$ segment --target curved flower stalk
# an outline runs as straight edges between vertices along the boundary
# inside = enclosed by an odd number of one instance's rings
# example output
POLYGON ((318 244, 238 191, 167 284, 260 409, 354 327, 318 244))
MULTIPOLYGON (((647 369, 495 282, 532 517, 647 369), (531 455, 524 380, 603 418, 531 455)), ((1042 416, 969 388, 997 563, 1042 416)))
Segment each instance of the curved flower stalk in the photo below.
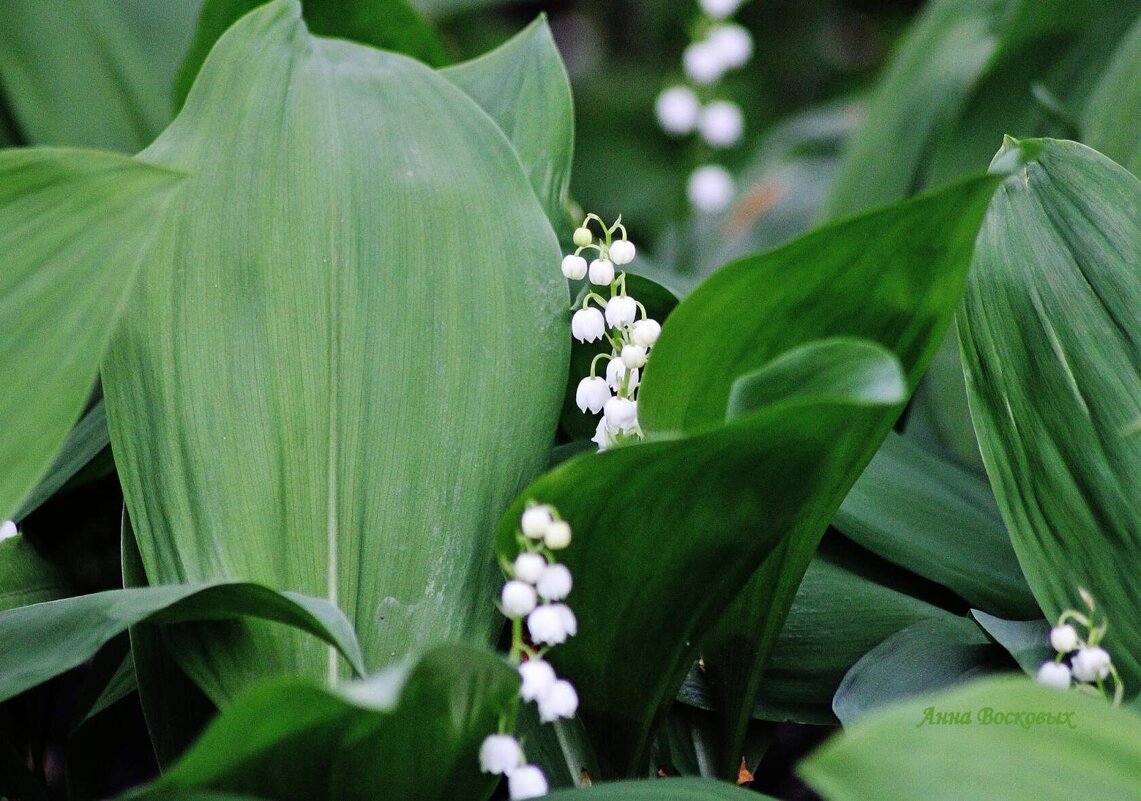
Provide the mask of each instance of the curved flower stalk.
POLYGON ((609 298, 593 290, 587 292, 579 309, 573 314, 571 326, 573 337, 583 343, 604 340, 611 347, 592 359, 590 375, 581 380, 576 391, 576 403, 583 413, 602 414, 592 439, 602 451, 624 441, 641 439, 642 434, 637 415, 637 397, 640 375, 661 332, 661 325, 649 317, 643 304, 626 293, 626 273, 615 273, 615 265, 624 266, 636 257, 636 247, 628 239, 620 217, 610 227, 596 214, 588 214, 573 236, 577 250, 563 259, 562 272, 569 280, 588 278, 591 286, 609 289, 609 298), (581 253, 593 250, 598 257, 588 264, 581 253), (596 238, 590 226, 593 222, 602 228, 602 235, 596 238), (621 239, 614 238, 620 231, 621 239))
POLYGON ((1073 609, 1064 610, 1049 635, 1050 644, 1057 653, 1054 660, 1043 663, 1037 674, 1037 681, 1043 685, 1065 689, 1075 686, 1086 692, 1108 698, 1112 681, 1112 703, 1116 706, 1120 704, 1124 695, 1124 684, 1108 652, 1098 644, 1103 641, 1108 628, 1108 621, 1104 620, 1099 624, 1095 623, 1096 605, 1091 595, 1083 589, 1079 591, 1089 610, 1089 615, 1073 609), (1080 635, 1075 624, 1085 629, 1085 637, 1080 635))
MULTIPOLYGON (((656 99, 655 110, 660 127, 670 136, 681 137, 697 134, 710 151, 718 151, 735 147, 741 140, 745 130, 744 115, 739 105, 720 96, 720 82, 727 73, 743 67, 751 60, 754 50, 753 38, 746 28, 730 20, 744 0, 699 0, 700 15, 692 28, 691 41, 684 52, 682 61, 686 80, 664 89, 656 99)), ((711 160, 692 171, 687 183, 687 196, 692 207, 701 214, 717 214, 727 209, 738 191, 732 175, 722 166, 711 160)))
MULTIPOLYGON (((556 553, 568 547, 572 538, 571 527, 552 506, 532 503, 523 511, 516 537, 518 552, 513 561, 504 560, 502 567, 508 579, 502 588, 499 607, 512 624, 512 641, 509 659, 517 666, 522 682, 519 696, 524 703, 536 702, 541 723, 573 718, 578 709, 578 695, 572 683, 558 677, 544 656, 550 649, 577 634, 577 619, 565 600, 573 588, 573 578, 568 568, 557 561, 556 553)), ((527 762, 522 744, 508 731, 513 727, 504 715, 498 733, 488 736, 481 746, 479 758, 482 772, 506 775, 511 801, 541 797, 548 792, 547 780, 540 768, 527 762)))

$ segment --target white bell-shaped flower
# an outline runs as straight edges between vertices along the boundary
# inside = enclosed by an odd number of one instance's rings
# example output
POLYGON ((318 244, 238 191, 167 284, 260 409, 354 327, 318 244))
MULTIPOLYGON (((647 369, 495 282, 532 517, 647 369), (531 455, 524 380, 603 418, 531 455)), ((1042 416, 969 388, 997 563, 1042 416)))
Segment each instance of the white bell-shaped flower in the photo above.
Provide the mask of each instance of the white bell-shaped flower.
POLYGON ((506 774, 521 766, 523 762, 523 752, 517 740, 513 736, 502 734, 489 735, 483 742, 479 752, 481 772, 495 774, 506 774))
POLYGON ((522 682, 519 696, 525 701, 533 701, 544 696, 555 683, 557 679, 554 669, 549 663, 541 659, 535 658, 522 663, 518 669, 522 682))
POLYGON ((515 560, 513 564, 513 572, 516 579, 532 584, 538 581, 548 564, 546 558, 537 553, 521 553, 515 560))
POLYGON ((655 111, 659 124, 665 132, 677 136, 681 136, 691 133, 696 127, 701 107, 699 99, 692 89, 684 86, 674 86, 663 91, 658 95, 655 105, 655 111))
POLYGON ((572 254, 565 256, 562 262, 561 267, 562 274, 568 279, 573 280, 579 280, 587 276, 588 266, 587 262, 583 257, 572 254))
POLYGON ((715 214, 725 211, 733 202, 736 192, 736 186, 733 177, 725 168, 718 165, 708 165, 696 169, 691 175, 687 183, 687 196, 691 205, 698 211, 705 214, 715 214))
POLYGON ((628 432, 637 427, 637 402, 629 399, 616 397, 611 399, 604 405, 604 419, 609 429, 616 432, 628 432))
POLYGON ((735 14, 744 0, 700 0, 701 7, 705 14, 715 19, 724 19, 735 14))
POLYGON ((616 436, 617 432, 612 431, 607 425, 605 416, 598 421, 595 433, 591 439, 597 446, 600 453, 614 446, 617 442, 616 436))
POLYGON ((570 545, 572 538, 572 531, 570 525, 564 521, 557 521, 550 526, 544 536, 544 544, 551 550, 560 550, 564 549, 570 545))
POLYGON ((501 593, 501 605, 506 616, 512 619, 521 618, 528 615, 536 608, 537 598, 535 587, 525 581, 514 579, 507 582, 504 586, 501 593))
POLYGON ((737 69, 747 64, 753 56, 754 48, 753 38, 747 29, 737 23, 723 23, 713 28, 708 35, 708 41, 717 52, 724 66, 728 69, 737 69))
POLYGON ((1045 686, 1064 689, 1070 687, 1071 677, 1071 672, 1069 667, 1062 663, 1052 662, 1046 662, 1039 669, 1037 673, 1037 682, 1045 686))
POLYGON ((609 249, 609 256, 611 261, 616 265, 625 265, 630 263, 636 257, 636 249, 633 243, 625 239, 613 241, 609 249))
POLYGON ((543 695, 538 698, 538 709, 540 722, 545 723, 552 722, 561 718, 566 719, 573 718, 577 710, 579 702, 576 690, 570 682, 560 679, 543 695))
POLYGON ((539 596, 548 601, 560 601, 566 598, 573 586, 571 571, 563 564, 550 564, 545 567, 540 578, 536 584, 536 588, 539 596))
POLYGON ((605 335, 606 325, 602 312, 593 307, 578 310, 572 317, 571 329, 573 337, 581 342, 591 342, 601 339, 605 335))
POLYGON ((606 372, 606 380, 609 387, 616 392, 619 390, 623 378, 626 378, 628 392, 636 388, 639 382, 639 370, 630 370, 620 357, 614 357, 608 362, 606 372))
POLYGON ((530 539, 542 539, 548 527, 554 520, 553 510, 548 505, 530 505, 522 513, 520 526, 524 536, 530 539))
POLYGON ((527 626, 533 642, 542 645, 560 645, 577 632, 577 622, 571 610, 563 604, 550 604, 536 607, 527 618, 527 626))
POLYGON ((632 324, 637 316, 638 310, 637 303, 634 298, 622 294, 622 296, 612 297, 606 304, 605 320, 611 328, 619 328, 624 325, 632 324))
POLYGON ((1053 627, 1049 636, 1051 646, 1060 653, 1068 653, 1078 648, 1079 644, 1079 638, 1076 629, 1069 623, 1053 627))
POLYGON ((18 535, 18 528, 15 522, 10 520, 5 520, 0 525, 0 541, 9 539, 18 535))
POLYGON ((585 413, 588 409, 593 413, 600 412, 606 402, 612 395, 606 379, 601 377, 586 377, 579 382, 576 392, 576 404, 581 411, 585 413))
POLYGON ((650 319, 643 319, 635 322, 633 326, 631 338, 634 344, 647 348, 652 348, 657 342, 661 333, 661 326, 656 320, 650 319))
POLYGON ((1074 678, 1081 682, 1094 682, 1100 679, 1104 679, 1109 673, 1111 662, 1110 654, 1104 649, 1099 647, 1088 647, 1079 649, 1071 661, 1072 673, 1074 678))
POLYGON ((744 114, 737 104, 727 101, 715 101, 706 106, 701 113, 699 128, 702 137, 706 143, 715 148, 727 148, 736 145, 740 140, 744 131, 744 114))
POLYGON ((528 764, 513 770, 507 775, 509 797, 511 801, 523 801, 527 799, 540 798, 548 793, 549 788, 546 778, 539 767, 528 764))
POLYGON ((578 247, 586 247, 593 243, 594 238, 589 228, 583 227, 579 227, 574 232, 572 236, 573 243, 578 247))
POLYGON ((614 265, 609 259, 596 259, 590 263, 589 270, 589 279, 592 284, 599 286, 608 286, 614 281, 615 275, 614 265))
POLYGON ((622 347, 621 356, 621 360, 629 369, 637 369, 642 367, 646 364, 647 358, 647 352, 645 347, 638 345, 626 345, 622 347))
POLYGON ((683 68, 690 81, 701 86, 705 86, 715 83, 725 74, 725 64, 717 50, 710 42, 702 40, 691 44, 683 52, 683 68))

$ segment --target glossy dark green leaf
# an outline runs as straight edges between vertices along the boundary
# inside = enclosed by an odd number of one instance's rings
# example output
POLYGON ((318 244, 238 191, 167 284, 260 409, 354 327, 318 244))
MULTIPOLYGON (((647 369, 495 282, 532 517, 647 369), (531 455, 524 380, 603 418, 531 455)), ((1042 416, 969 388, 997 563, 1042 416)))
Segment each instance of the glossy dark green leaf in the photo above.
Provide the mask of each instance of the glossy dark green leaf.
POLYGON ((1141 14, 1134 25, 1118 45, 1109 64, 1101 76, 1082 113, 1082 138, 1084 142, 1129 169, 1136 175, 1141 172, 1141 138, 1138 134, 1137 118, 1141 103, 1141 14))
MULTIPOLYGON (((572 459, 548 473, 526 491, 500 524, 498 539, 501 556, 513 553, 519 512, 528 499, 554 503, 576 531, 574 544, 559 556, 579 579, 570 602, 579 620, 579 636, 554 650, 549 658, 579 687, 580 713, 605 777, 645 774, 655 721, 672 699, 695 655, 700 626, 730 597, 750 571, 788 531, 802 524, 812 501, 852 468, 849 462, 876 421, 898 410, 902 395, 888 402, 869 403, 861 393, 851 400, 829 391, 823 399, 801 395, 766 406, 720 426, 572 459), (769 524, 759 530, 753 524, 762 510, 769 524), (614 534, 621 531, 621 547, 615 547, 614 534)), ((878 363, 869 372, 869 380, 878 381, 883 370, 878 363)), ((881 360, 895 361, 881 349, 881 360)))
POLYGON ((0 401, 0 519, 9 519, 45 471, 81 412, 96 378, 97 367, 138 268, 139 253, 154 235, 154 221, 168 204, 182 176, 123 157, 82 151, 25 149, 0 151, 0 287, 0 366, 6 381, 0 401))
POLYGON ((21 519, 35 510, 57 492, 67 486, 81 473, 86 474, 88 466, 93 466, 95 472, 109 471, 114 468, 109 449, 110 441, 104 404, 101 398, 86 411, 68 435, 47 472, 24 500, 14 519, 21 519))
POLYGON ((0 541, 0 611, 67 597, 76 593, 64 574, 56 565, 40 556, 22 535, 0 541))
MULTIPOLYGON (((979 178, 876 212, 821 228, 772 252, 735 262, 712 276, 677 308, 666 326, 642 385, 639 415, 647 431, 695 430, 723 417, 735 380, 788 350, 816 338, 863 337, 894 352, 902 363, 907 391, 914 388, 936 349, 961 295, 977 229, 996 181, 979 178)), ((828 520, 889 429, 899 410, 881 407, 878 414, 851 423, 868 429, 843 432, 852 438, 852 458, 798 514, 795 528, 764 561, 707 638, 703 653, 726 725, 722 776, 734 775, 740 758, 740 738, 754 705, 765 663, 828 520)), ((761 537, 774 526, 764 506, 754 511, 748 525, 761 537)), ((759 494, 774 491, 759 474, 752 474, 759 494)))
POLYGON ((337 609, 322 600, 289 593, 280 593, 249 582, 175 585, 109 591, 11 609, 0 614, 0 634, 6 647, 0 651, 0 700, 6 700, 89 659, 113 637, 142 620, 171 624, 205 620, 226 620, 245 615, 294 626, 336 647, 356 670, 362 669, 360 650, 350 624, 337 609))
MULTIPOLYGON (((104 389, 116 461, 149 582, 247 580, 328 599, 342 607, 359 631, 367 665, 374 667, 443 640, 489 643, 503 623, 493 603, 497 578, 489 534, 512 497, 547 460, 566 374, 568 297, 555 238, 509 142, 490 118, 452 82, 410 58, 307 33, 297 1, 277 0, 245 16, 222 36, 206 62, 177 121, 141 157, 193 171, 177 204, 161 219, 159 235, 104 366, 104 389), (505 379, 502 364, 523 362, 530 367, 505 379), (510 237, 513 268, 504 270, 504 236, 510 237)), ((219 639, 202 630, 166 634, 181 664, 217 703, 270 673, 332 677, 339 664, 321 644, 243 621, 244 630, 219 639)))
POLYGON ((969 618, 947 616, 918 622, 893 635, 865 655, 848 671, 836 692, 833 703, 833 712, 846 727, 873 710, 913 696, 946 688, 1009 666, 1005 653, 994 645, 975 621, 969 618))
MULTIPOLYGON (((1127 433, 1141 415, 1141 182, 1126 170, 1078 143, 1036 139, 1020 146, 1035 157, 1002 185, 983 225, 959 328, 973 416, 991 481, 1024 572, 1048 620, 1067 608, 1083 608, 1078 588, 1090 591, 1110 623, 1106 644, 1123 675, 1130 696, 1141 687, 1141 589, 1133 577, 1141 573, 1141 438, 1127 433)), ((995 162, 1004 164, 1014 156, 1010 142, 995 162)))
POLYGON ((670 778, 595 784, 588 788, 560 791, 544 796, 551 801, 767 801, 773 801, 770 797, 717 781, 692 778, 670 778))
POLYGON ((891 433, 843 502, 833 524, 853 541, 892 562, 951 589, 970 604, 1007 617, 1032 617, 1040 612, 1024 578, 991 491, 984 480, 933 455, 899 435, 891 433))
POLYGON ((574 147, 574 104, 567 73, 545 17, 540 18, 499 48, 481 57, 441 70, 441 74, 461 88, 493 118, 515 147, 533 188, 556 232, 570 225, 566 205, 574 147))
MULTIPOLYGON (((434 66, 446 64, 449 60, 447 51, 437 33, 405 0, 303 0, 303 12, 306 23, 316 34, 350 40, 387 50, 404 53, 434 66)), ((201 7, 192 41, 174 80, 173 93, 175 108, 181 108, 201 68, 212 48, 225 31, 244 15, 264 4, 266 0, 200 0, 201 7)))
POLYGON ((30 143, 90 147, 134 153, 144 148, 172 118, 171 93, 175 71, 189 44, 200 0, 57 0, 47 3, 36 0, 5 0, 0 6, 0 81, 20 130, 30 143))
POLYGON ((1043 662, 1053 659, 1057 655, 1049 643, 1050 624, 1044 620, 1016 621, 1006 620, 979 610, 971 610, 971 615, 986 632, 993 639, 1010 654, 1024 671, 1031 675, 1035 675, 1043 662))
POLYGON ((518 675, 498 655, 457 646, 432 650, 412 664, 400 664, 367 679, 328 689, 302 679, 270 680, 234 698, 183 759, 170 768, 156 784, 131 797, 166 798, 170 792, 201 790, 247 793, 283 801, 346 801, 372 799, 483 799, 489 797, 498 778, 480 773, 478 751, 484 737, 497 731, 500 718, 518 691, 518 675))
POLYGON ((864 719, 843 735, 829 742, 799 767, 800 774, 828 801, 959 801, 1002 797, 1003 801, 1071 801, 1075 798, 1100 798, 1130 801, 1141 799, 1141 717, 1082 694, 1039 687, 1024 677, 981 680, 951 691, 915 699, 864 719), (970 723, 924 724, 928 708, 933 714, 969 716, 970 723), (1015 716, 1029 714, 1035 721, 1024 728, 1015 716), (979 712, 989 709, 991 723, 983 723, 979 712), (1003 723, 994 722, 998 714, 1003 714, 1003 723))

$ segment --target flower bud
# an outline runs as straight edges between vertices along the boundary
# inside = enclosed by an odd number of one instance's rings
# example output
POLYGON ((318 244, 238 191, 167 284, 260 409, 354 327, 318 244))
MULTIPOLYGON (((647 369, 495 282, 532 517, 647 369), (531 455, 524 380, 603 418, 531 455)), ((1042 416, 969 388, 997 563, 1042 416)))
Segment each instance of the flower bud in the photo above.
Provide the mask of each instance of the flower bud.
POLYGON ((535 609, 537 602, 536 590, 532 585, 520 580, 511 580, 504 585, 501 595, 501 602, 505 615, 509 618, 514 619, 523 617, 529 614, 535 609))
POLYGON ((544 695, 540 696, 538 700, 538 710, 541 723, 549 723, 561 718, 569 719, 573 718, 577 710, 579 701, 577 694, 573 686, 568 681, 560 679, 555 682, 544 695))
POLYGON ((569 254, 563 260, 561 266, 562 273, 568 280, 579 280, 587 276, 588 269, 588 265, 585 259, 580 256, 569 254))
POLYGON ((1049 687, 1064 689, 1070 687, 1071 677, 1071 671, 1065 664, 1054 662, 1046 662, 1039 669, 1037 675, 1037 680, 1039 684, 1049 687))
POLYGON ((565 565, 559 564, 551 564, 546 566, 536 586, 539 596, 548 601, 559 601, 565 599, 572 589, 573 583, 571 573, 565 565))
POLYGON ((1109 673, 1111 658, 1107 651, 1099 647, 1080 648, 1071 661, 1072 673, 1074 678, 1081 682, 1094 682, 1100 679, 1104 679, 1109 673))
POLYGON ((541 659, 535 658, 522 663, 518 669, 522 682, 519 696, 525 701, 533 701, 545 695, 556 682, 557 678, 554 670, 549 663, 541 659))
POLYGON ((696 94, 690 88, 683 86, 675 86, 660 92, 655 104, 655 111, 659 124, 666 133, 679 136, 691 133, 696 127, 700 111, 700 102, 696 94))
POLYGON ((515 769, 507 774, 508 782, 508 790, 510 801, 520 801, 542 797, 548 793, 549 787, 546 779, 540 768, 529 764, 515 769))
POLYGON ((743 0, 700 0, 701 7, 705 14, 715 19, 724 19, 734 14, 740 6, 743 0))
POLYGON ((1051 630, 1049 638, 1053 648, 1060 653, 1068 653, 1078 648, 1079 642, 1078 634, 1073 626, 1068 624, 1063 624, 1055 627, 1051 630))
POLYGON ((571 610, 563 604, 541 605, 534 609, 527 618, 527 627, 533 642, 540 645, 558 645, 564 643, 569 636, 573 636, 577 631, 577 622, 571 610))
POLYGON ((554 519, 553 509, 546 505, 532 505, 525 509, 521 517, 521 528, 525 536, 530 539, 541 539, 554 519))
POLYGON ((646 364, 647 356, 646 348, 639 345, 626 345, 622 348, 621 355, 621 360, 629 369, 637 369, 642 367, 646 364))
POLYGON ((607 364, 606 375, 606 380, 610 388, 616 392, 619 390, 622 379, 626 377, 627 385, 627 390, 631 391, 638 386, 639 378, 639 370, 629 370, 623 361, 619 356, 611 359, 607 364))
POLYGON ((578 310, 573 316, 571 325, 573 337, 581 342, 592 342, 603 338, 606 330, 606 324, 602 312, 593 307, 578 310))
POLYGON ((687 184, 687 197, 694 208, 703 214, 715 214, 725 211, 732 203, 736 193, 735 180, 725 168, 718 165, 708 165, 696 169, 691 175, 687 184))
POLYGON ((738 24, 732 23, 725 23, 716 26, 708 33, 708 41, 720 57, 723 65, 728 69, 736 69, 742 67, 749 62, 753 55, 754 47, 753 37, 746 28, 738 24))
POLYGON ((594 239, 593 235, 589 228, 581 227, 575 230, 572 237, 573 243, 578 247, 585 247, 591 245, 594 239))
POLYGON ((725 65, 720 55, 715 47, 707 41, 701 41, 690 44, 683 53, 683 66, 687 77, 695 84, 705 86, 716 82, 724 75, 725 65))
POLYGON ((0 541, 2 541, 17 536, 18 530, 16 523, 10 520, 5 520, 0 526, 0 541))
POLYGON ((605 321, 612 328, 619 328, 624 325, 633 323, 638 313, 637 301, 628 296, 622 295, 610 299, 606 305, 605 321))
POLYGON ((591 413, 597 413, 602 410, 603 406, 612 395, 605 378, 599 377, 586 377, 580 381, 576 391, 576 405, 584 413, 589 409, 591 413))
POLYGON ((702 138, 711 146, 717 148, 726 148, 734 146, 740 141, 744 131, 744 116, 738 104, 726 101, 716 101, 705 107, 701 114, 699 128, 702 138))
POLYGON ((651 348, 656 344, 661 332, 661 325, 656 321, 652 319, 637 320, 633 325, 632 334, 631 338, 635 344, 647 348, 651 348))
POLYGON ((552 550, 560 550, 569 546, 572 538, 572 531, 570 525, 564 521, 555 521, 548 529, 544 537, 544 543, 546 547, 552 550))
POLYGON ((483 742, 479 752, 481 771, 485 773, 497 774, 506 774, 519 767, 523 762, 523 755, 521 747, 513 736, 502 734, 489 735, 483 742))
POLYGON ((635 246, 628 240, 622 239, 612 243, 609 249, 610 260, 616 265, 625 265, 631 262, 635 258, 636 252, 635 246))
POLYGON ((627 432, 637 426, 637 402, 628 399, 615 397, 610 399, 604 406, 604 419, 609 429, 615 432, 627 432))
POLYGON ((537 582, 541 576, 544 569, 548 564, 546 559, 541 554, 535 553, 523 553, 516 558, 513 564, 513 572, 516 579, 533 584, 537 582))
POLYGON ((613 263, 607 259, 597 259, 592 261, 589 267, 589 279, 592 284, 600 286, 608 286, 614 281, 615 273, 613 263))

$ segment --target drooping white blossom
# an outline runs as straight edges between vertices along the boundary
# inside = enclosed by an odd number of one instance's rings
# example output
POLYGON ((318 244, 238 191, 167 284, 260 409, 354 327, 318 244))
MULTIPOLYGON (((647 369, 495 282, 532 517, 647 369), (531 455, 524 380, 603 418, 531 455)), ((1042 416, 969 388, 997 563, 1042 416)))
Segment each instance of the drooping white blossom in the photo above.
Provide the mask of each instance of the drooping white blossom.
POLYGON ((687 86, 675 86, 664 90, 659 94, 655 104, 656 115, 661 128, 668 133, 677 136, 683 136, 693 132, 697 125, 701 104, 695 92, 687 86))
POLYGON ((610 299, 606 304, 605 319, 607 324, 612 328, 619 328, 624 325, 632 324, 637 316, 638 312, 637 302, 631 297, 624 295, 620 295, 610 299))
POLYGON ((715 214, 725 211, 732 203, 736 194, 736 186, 732 175, 721 165, 707 165, 698 168, 691 175, 687 184, 687 196, 692 206, 700 212, 707 214, 715 214))
MULTIPOLYGON (((627 391, 632 391, 639 384, 639 371, 629 369, 620 357, 616 357, 609 360, 606 370, 606 380, 609 387, 616 392, 620 389, 622 379, 626 377, 627 391)), ((639 325, 635 322, 635 328, 639 325)))
POLYGON ((636 257, 636 249, 633 243, 625 239, 621 239, 613 242, 609 249, 610 260, 616 265, 622 266, 630 263, 636 257))
POLYGON ((539 798, 547 794, 549 788, 546 778, 540 769, 534 765, 526 765, 513 770, 507 775, 508 783, 508 790, 511 801, 523 801, 527 799, 539 798))
POLYGON ((577 621, 569 607, 562 604, 549 604, 539 606, 533 610, 527 618, 527 626, 533 642, 543 645, 560 645, 577 632, 577 621))
POLYGON ((501 605, 506 616, 513 619, 525 617, 536 608, 537 600, 537 595, 535 587, 525 581, 514 579, 505 584, 501 593, 501 605))
POLYGON ((565 256, 561 264, 561 269, 563 276, 570 280, 580 280, 586 276, 588 271, 588 265, 585 259, 578 255, 570 254, 565 256))
POLYGON ((606 379, 601 377, 588 377, 581 380, 576 390, 576 404, 581 411, 585 413, 588 409, 593 413, 599 412, 612 395, 606 379))
POLYGON ((1101 647, 1088 647, 1079 649, 1071 661, 1072 674, 1075 679, 1081 682, 1094 682, 1107 677, 1110 671, 1111 659, 1109 653, 1101 647))
POLYGON ((546 505, 533 505, 526 508, 521 517, 521 530, 528 539, 541 539, 545 533, 547 528, 554 520, 552 509, 546 505))
POLYGON ((631 369, 637 369, 642 367, 646 364, 647 358, 647 352, 645 347, 638 345, 625 345, 622 349, 620 358, 625 365, 631 369))
POLYGON ((547 548, 551 550, 562 550, 569 546, 572 538, 572 531, 570 525, 564 521, 557 521, 549 527, 544 537, 544 543, 547 548))
POLYGON ((561 718, 573 718, 577 710, 579 701, 576 690, 568 681, 559 679, 546 692, 538 698, 538 709, 540 721, 544 723, 552 722, 561 718))
POLYGON ((1046 662, 1039 669, 1037 673, 1037 682, 1045 686, 1063 689, 1068 688, 1071 682, 1071 672, 1069 667, 1062 663, 1054 662, 1046 662))
POLYGON ((571 571, 563 564, 551 564, 546 566, 536 585, 537 592, 542 599, 549 601, 560 601, 566 598, 573 586, 571 571))
POLYGON ((516 557, 513 564, 513 572, 516 579, 532 584, 537 582, 548 564, 546 559, 541 554, 526 552, 516 557))
POLYGON ((17 536, 18 532, 18 528, 15 522, 10 520, 5 520, 0 525, 0 541, 2 541, 17 536))
POLYGON ((718 148, 728 148, 737 144, 742 137, 744 130, 744 116, 740 107, 735 103, 721 100, 710 103, 703 109, 700 117, 699 128, 702 137, 710 146, 718 148))
POLYGON ((1079 644, 1079 638, 1076 630, 1072 625, 1066 624, 1053 627, 1050 633, 1050 642, 1053 648, 1060 653, 1068 653, 1078 648, 1079 644))
POLYGON ((592 284, 599 286, 608 286, 614 281, 615 275, 614 265, 609 259, 596 259, 589 264, 589 279, 592 284))
POLYGON ((499 775, 509 773, 522 765, 523 761, 523 752, 517 740, 513 736, 502 734, 489 735, 483 742, 479 752, 481 772, 499 775))
POLYGON ((604 419, 610 430, 618 432, 627 432, 637 427, 637 402, 629 399, 616 397, 611 399, 604 405, 604 419))
POLYGON ((744 0, 700 0, 701 7, 705 14, 715 19, 724 19, 736 13, 736 12, 744 0))
POLYGON ((725 63, 715 47, 709 41, 703 40, 689 44, 683 54, 683 67, 687 77, 692 82, 700 86, 707 86, 716 82, 725 74, 725 63))
POLYGON ((607 424, 605 416, 598 421, 595 433, 590 440, 597 445, 599 452, 607 450, 617 444, 616 431, 612 431, 607 424))
POLYGON ((722 23, 713 28, 708 35, 708 41, 717 51, 723 63, 727 69, 737 69, 747 64, 752 57, 754 50, 753 37, 745 27, 735 23, 722 23))
POLYGON ((592 342, 603 338, 606 331, 606 321, 601 311, 594 307, 590 307, 576 311, 572 318, 572 334, 579 342, 592 342))
POLYGON ((522 663, 518 669, 522 682, 519 696, 525 701, 534 701, 546 694, 555 683, 557 679, 555 672, 549 663, 541 659, 535 658, 522 663))
POLYGON ((656 344, 661 332, 661 325, 656 321, 652 319, 637 320, 633 325, 632 334, 631 338, 634 344, 647 348, 651 348, 656 344))

